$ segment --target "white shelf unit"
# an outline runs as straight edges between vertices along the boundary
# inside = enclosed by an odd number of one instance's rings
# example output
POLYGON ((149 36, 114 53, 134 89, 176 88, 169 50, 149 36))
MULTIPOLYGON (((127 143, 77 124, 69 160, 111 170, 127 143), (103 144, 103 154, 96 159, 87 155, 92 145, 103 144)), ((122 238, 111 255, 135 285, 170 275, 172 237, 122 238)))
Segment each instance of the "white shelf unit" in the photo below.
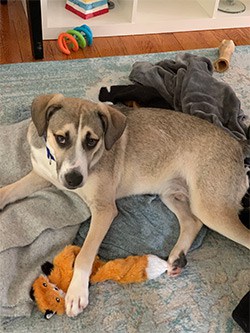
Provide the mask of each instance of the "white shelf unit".
POLYGON ((56 39, 60 33, 81 25, 86 24, 92 29, 94 37, 101 36, 112 36, 142 34, 170 32, 187 31, 241 27, 250 27, 250 0, 241 0, 246 6, 246 11, 239 14, 229 14, 218 11, 219 0, 113 0, 115 7, 107 13, 91 19, 85 20, 65 9, 66 0, 41 0, 42 21, 43 39, 56 39))

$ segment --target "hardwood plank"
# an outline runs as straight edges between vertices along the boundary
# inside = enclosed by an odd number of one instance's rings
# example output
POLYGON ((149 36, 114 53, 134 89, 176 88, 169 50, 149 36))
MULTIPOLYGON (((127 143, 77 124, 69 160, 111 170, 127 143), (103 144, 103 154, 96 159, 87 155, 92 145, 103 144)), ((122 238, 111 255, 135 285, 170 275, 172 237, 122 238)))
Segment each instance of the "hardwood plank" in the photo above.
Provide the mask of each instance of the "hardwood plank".
POLYGON ((172 33, 165 33, 163 34, 157 34, 155 35, 156 39, 155 42, 160 45, 161 49, 161 52, 165 52, 181 50, 182 48, 182 46, 172 33))
POLYGON ((13 27, 14 25, 15 31, 15 35, 19 37, 17 39, 16 37, 16 42, 19 46, 19 47, 21 54, 22 61, 33 61, 32 51, 31 46, 29 35, 29 30, 28 23, 26 19, 24 10, 21 1, 14 1, 10 4, 10 8, 12 20, 11 19, 13 27))
POLYGON ((234 41, 235 45, 250 45, 250 28, 240 28, 242 29, 236 28, 238 29, 227 29, 225 30, 230 39, 231 39, 234 41))
POLYGON ((94 43, 96 43, 97 49, 101 57, 102 56, 117 56, 126 54, 126 47, 123 41, 123 38, 119 36, 117 37, 108 37, 98 38, 94 39, 94 43))
POLYGON ((227 39, 231 39, 231 38, 227 33, 225 29, 221 30, 212 30, 211 29, 212 33, 218 41, 219 42, 217 46, 223 41, 221 40, 227 39))
POLYGON ((19 45, 17 42, 15 26, 13 20, 14 22, 15 17, 12 16, 11 9, 11 4, 9 8, 9 5, 2 4, 0 8, 1 8, 0 15, 0 33, 2 42, 1 53, 1 63, 15 63, 22 62, 22 59, 20 50, 19 45))
POLYGON ((204 32, 202 31, 195 31, 190 34, 189 32, 180 32, 174 33, 175 38, 176 38, 181 45, 184 50, 192 49, 196 49, 209 48, 209 42, 204 39, 203 36, 204 32))
POLYGON ((52 46, 50 40, 48 43, 44 43, 43 48, 44 46, 44 54, 46 54, 46 61, 53 61, 58 59, 54 56, 54 54, 52 49, 54 46, 53 47, 54 43, 53 42, 52 46))
POLYGON ((96 43, 96 41, 90 46, 88 46, 83 49, 82 52, 84 58, 87 58, 100 57, 101 55, 98 50, 96 43))
POLYGON ((104 57, 114 55, 114 56, 117 55, 117 51, 120 47, 120 45, 116 46, 117 47, 113 49, 112 46, 114 43, 114 39, 115 39, 117 43, 117 39, 114 37, 112 37, 108 38, 105 37, 101 38, 94 38, 94 42, 98 53, 101 57, 104 57))
POLYGON ((135 35, 131 37, 134 39, 134 50, 132 50, 128 53, 136 54, 143 53, 149 53, 161 52, 162 50, 162 48, 160 44, 157 40, 157 35, 153 34, 150 34, 146 35, 135 35))
POLYGON ((7 62, 5 54, 5 50, 4 52, 5 48, 4 42, 0 33, 0 64, 5 64, 7 62))
POLYGON ((229 39, 229 38, 225 31, 222 30, 219 34, 218 32, 214 30, 209 30, 211 31, 203 31, 201 35, 203 39, 207 42, 209 48, 214 48, 218 47, 221 43, 223 39, 229 39))
MULTIPOLYGON (((124 48, 124 55, 128 55, 137 54, 141 53, 138 47, 137 40, 136 41, 136 36, 132 35, 133 36, 121 36, 120 39, 122 41, 124 48)), ((96 39, 98 39, 97 37, 96 39)))

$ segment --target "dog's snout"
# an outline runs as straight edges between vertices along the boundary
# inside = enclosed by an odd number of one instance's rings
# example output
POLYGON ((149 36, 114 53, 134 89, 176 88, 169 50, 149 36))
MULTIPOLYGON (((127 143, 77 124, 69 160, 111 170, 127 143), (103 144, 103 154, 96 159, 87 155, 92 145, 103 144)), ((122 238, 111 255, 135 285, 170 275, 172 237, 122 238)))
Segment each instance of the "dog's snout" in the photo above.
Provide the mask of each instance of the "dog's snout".
POLYGON ((82 184, 83 180, 83 175, 78 171, 77 170, 73 170, 65 175, 65 179, 68 188, 76 188, 82 184))

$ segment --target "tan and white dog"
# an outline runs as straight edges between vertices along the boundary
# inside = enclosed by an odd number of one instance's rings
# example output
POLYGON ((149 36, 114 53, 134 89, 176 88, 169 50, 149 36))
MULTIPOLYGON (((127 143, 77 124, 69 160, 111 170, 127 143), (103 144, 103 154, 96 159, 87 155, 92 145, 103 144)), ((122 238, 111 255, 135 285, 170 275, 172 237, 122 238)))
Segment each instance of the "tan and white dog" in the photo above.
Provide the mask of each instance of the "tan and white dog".
POLYGON ((114 218, 117 214, 116 199, 136 194, 158 194, 163 202, 174 212, 180 222, 180 233, 179 238, 168 259, 168 274, 173 276, 179 274, 186 261, 185 256, 193 241, 203 224, 245 247, 250 248, 250 231, 239 221, 238 214, 241 200, 247 189, 248 184, 243 162, 247 148, 246 143, 240 143, 222 130, 204 120, 181 113, 166 110, 141 108, 119 111, 111 106, 75 98, 67 98, 60 94, 36 97, 32 105, 32 120, 28 132, 28 140, 30 144, 33 169, 28 175, 15 183, 0 189, 0 209, 41 189, 53 184, 60 189, 66 189, 76 192, 89 206, 92 217, 90 229, 75 263, 74 274, 66 296, 66 312, 68 316, 77 316, 88 305, 88 286, 92 265, 98 249, 114 218))

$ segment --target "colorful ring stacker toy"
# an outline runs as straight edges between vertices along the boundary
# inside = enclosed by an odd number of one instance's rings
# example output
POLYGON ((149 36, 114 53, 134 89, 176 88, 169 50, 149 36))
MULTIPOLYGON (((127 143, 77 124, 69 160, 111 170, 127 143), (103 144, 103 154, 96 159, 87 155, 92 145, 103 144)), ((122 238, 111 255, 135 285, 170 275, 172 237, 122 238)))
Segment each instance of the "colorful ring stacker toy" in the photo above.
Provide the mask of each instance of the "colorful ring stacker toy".
POLYGON ((59 48, 64 54, 69 55, 70 53, 69 45, 71 49, 72 48, 73 51, 78 51, 79 47, 78 43, 75 38, 71 35, 67 33, 61 33, 58 38, 58 44, 59 48))
POLYGON ((79 27, 75 27, 74 30, 78 31, 83 35, 87 42, 88 46, 91 46, 93 42, 93 35, 91 29, 85 24, 79 27))
POLYGON ((88 46, 92 45, 93 41, 93 35, 91 29, 85 24, 83 25, 69 30, 65 33, 61 33, 58 38, 58 45, 60 50, 65 54, 69 55, 70 54, 70 50, 71 48, 74 52, 78 51, 79 47, 83 49, 84 48, 88 45, 88 46))
POLYGON ((87 46, 86 40, 85 39, 82 34, 78 31, 74 29, 70 29, 72 30, 68 30, 67 33, 73 36, 76 40, 80 48, 82 48, 82 49, 87 46))

